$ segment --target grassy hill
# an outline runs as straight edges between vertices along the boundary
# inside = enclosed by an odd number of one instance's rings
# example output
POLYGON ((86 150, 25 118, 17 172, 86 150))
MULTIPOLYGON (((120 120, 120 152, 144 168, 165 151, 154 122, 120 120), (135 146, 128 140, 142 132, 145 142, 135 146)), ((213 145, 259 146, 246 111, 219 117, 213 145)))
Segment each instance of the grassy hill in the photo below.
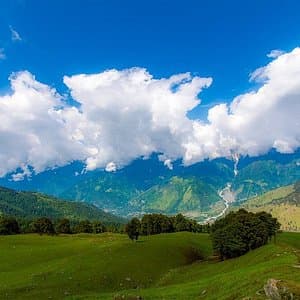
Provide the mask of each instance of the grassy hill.
POLYGON ((124 219, 117 217, 98 208, 92 205, 84 203, 68 201, 63 201, 59 199, 38 193, 30 192, 22 192, 0 187, 0 215, 11 215, 17 217, 32 219, 39 217, 46 216, 53 219, 63 218, 67 218, 75 220, 85 219, 94 220, 101 220, 107 223, 125 223, 124 219))
POLYGON ((0 236, 0 258, 1 262, 0 277, 0 299, 137 299, 136 296, 141 296, 146 299, 242 299, 248 297, 252 299, 265 299, 263 292, 263 286, 269 278, 279 279, 283 285, 295 294, 300 295, 300 271, 299 267, 300 235, 296 233, 284 233, 279 235, 276 244, 272 243, 250 252, 244 256, 222 262, 215 261, 209 258, 212 252, 210 240, 208 234, 196 234, 183 232, 179 233, 143 237, 137 242, 132 242, 124 235, 111 234, 60 236, 53 237, 32 235, 0 236))
POLYGON ((300 231, 300 180, 297 183, 272 190, 260 196, 252 198, 240 204, 238 206, 254 212, 261 211, 266 211, 270 213, 277 218, 282 225, 281 227, 283 230, 296 231, 300 231))

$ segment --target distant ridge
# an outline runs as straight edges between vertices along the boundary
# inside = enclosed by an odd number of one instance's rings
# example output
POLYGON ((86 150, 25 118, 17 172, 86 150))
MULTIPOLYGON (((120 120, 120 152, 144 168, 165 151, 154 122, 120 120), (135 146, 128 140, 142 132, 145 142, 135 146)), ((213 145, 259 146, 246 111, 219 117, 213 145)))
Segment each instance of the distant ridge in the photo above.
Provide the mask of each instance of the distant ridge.
POLYGON ((11 215, 17 217, 32 219, 39 217, 48 217, 53 219, 66 218, 73 220, 81 220, 85 219, 94 220, 100 220, 105 223, 126 223, 125 219, 113 215, 102 210, 91 204, 69 201, 64 201, 41 193, 17 191, 11 189, 0 187, 0 215, 11 215))

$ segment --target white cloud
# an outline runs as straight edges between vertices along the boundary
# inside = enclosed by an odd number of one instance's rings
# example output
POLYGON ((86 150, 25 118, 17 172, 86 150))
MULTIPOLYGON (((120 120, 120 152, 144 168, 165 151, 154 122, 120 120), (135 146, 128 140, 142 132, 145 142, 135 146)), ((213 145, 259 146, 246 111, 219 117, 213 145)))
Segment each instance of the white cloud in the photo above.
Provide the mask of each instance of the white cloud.
POLYGON ((77 122, 78 111, 74 108, 64 107, 60 96, 52 89, 48 86, 37 82, 30 73, 25 71, 15 74, 10 77, 12 89, 12 94, 0 97, 0 177, 9 172, 19 169, 23 170, 17 173, 15 179, 21 178, 23 174, 28 175, 28 166, 31 166, 37 173, 50 167, 61 166, 66 164, 74 159, 85 159, 85 149, 76 139, 74 129, 75 127, 73 122, 77 122))
POLYGON ((106 165, 105 170, 108 172, 115 172, 117 169, 117 167, 115 163, 114 162, 110 162, 106 165))
POLYGON ((170 159, 166 159, 164 162, 164 164, 168 169, 173 170, 173 165, 171 160, 170 159))
POLYGON ((22 41, 22 39, 19 33, 14 29, 13 28, 12 26, 9 26, 9 28, 11 32, 11 37, 12 41, 22 41))
POLYGON ((285 53, 285 51, 277 49, 272 50, 269 54, 268 52, 267 57, 272 58, 276 58, 280 56, 285 53))
POLYGON ((171 158, 176 158, 182 156, 182 139, 192 128, 192 123, 186 115, 188 111, 195 107, 199 102, 197 95, 203 88, 210 85, 212 79, 206 78, 192 77, 189 73, 176 75, 165 79, 155 79, 144 69, 135 68, 121 71, 111 70, 99 74, 87 75, 83 74, 64 78, 65 83, 71 91, 72 97, 81 104, 82 118, 81 125, 79 129, 86 145, 95 151, 86 161, 88 170, 106 166, 110 162, 114 162, 118 167, 122 167, 137 157, 149 155, 153 152, 160 152, 171 158))
POLYGON ((187 165, 209 158, 237 155, 259 155, 274 147, 278 152, 290 153, 300 146, 300 49, 296 48, 292 52, 281 55, 266 66, 259 69, 252 74, 252 79, 261 82, 259 90, 237 96, 230 104, 217 104, 208 111, 208 122, 188 119, 187 113, 201 103, 197 95, 212 82, 211 78, 192 77, 189 73, 174 75, 169 78, 155 79, 145 69, 135 68, 120 71, 110 70, 97 74, 68 76, 64 76, 64 82, 70 90, 72 98, 81 104, 79 108, 72 107, 65 105, 60 95, 53 89, 36 81, 30 73, 22 72, 11 76, 12 94, 0 97, 0 176, 18 169, 14 179, 18 180, 29 174, 28 165, 37 173, 45 169, 63 165, 73 160, 85 160, 87 171, 102 167, 108 171, 115 171, 139 157, 147 157, 154 152, 161 153, 160 158, 168 168, 172 168, 172 161, 179 158, 187 165))
POLYGON ((266 152, 273 147, 278 151, 284 153, 289 153, 300 147, 300 48, 296 48, 292 52, 282 55, 263 68, 259 68, 259 71, 255 71, 255 79, 262 83, 262 86, 256 91, 240 95, 234 99, 230 105, 222 104, 216 106, 209 110, 208 116, 209 124, 194 123, 194 137, 186 146, 186 153, 184 157, 187 163, 195 162, 204 157, 210 157, 229 156, 233 153, 238 153, 244 155, 258 155, 266 152))
POLYGON ((6 59, 5 51, 4 48, 0 48, 0 60, 2 60, 6 59))

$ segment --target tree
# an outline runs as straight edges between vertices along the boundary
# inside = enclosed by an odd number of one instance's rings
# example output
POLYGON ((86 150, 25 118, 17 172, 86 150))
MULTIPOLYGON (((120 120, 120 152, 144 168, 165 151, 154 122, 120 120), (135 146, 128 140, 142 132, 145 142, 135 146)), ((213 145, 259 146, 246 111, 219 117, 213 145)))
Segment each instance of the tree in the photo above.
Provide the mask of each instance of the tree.
POLYGON ((125 231, 128 235, 131 240, 138 240, 139 235, 141 226, 141 223, 138 218, 134 218, 126 225, 125 230, 125 231))
POLYGON ((181 214, 177 214, 173 219, 173 225, 176 232, 183 231, 191 231, 191 222, 181 214))
POLYGON ((1 217, 0 220, 0 235, 7 235, 16 234, 20 233, 20 230, 19 225, 16 219, 12 217, 1 217))
POLYGON ((71 229, 70 222, 69 220, 65 218, 66 219, 62 219, 58 221, 56 228, 56 232, 59 233, 67 234, 71 234, 71 229))
POLYGON ((36 219, 33 223, 33 230, 35 233, 39 233, 40 235, 45 234, 55 234, 55 232, 54 227, 52 221, 48 218, 44 217, 42 218, 36 219))
POLYGON ((92 223, 88 220, 84 220, 82 221, 81 221, 75 226, 74 231, 77 233, 93 233, 93 228, 92 223))
POLYGON ((107 231, 105 226, 101 223, 103 222, 97 221, 96 220, 93 224, 93 232, 97 234, 100 233, 106 232, 107 231))
POLYGON ((229 213, 225 218, 216 221, 211 228, 211 235, 214 249, 219 256, 223 259, 235 257, 242 255, 251 250, 266 244, 271 237, 276 234, 279 228, 279 224, 276 219, 271 216, 271 215, 264 212, 255 214, 242 209, 238 211, 229 213))

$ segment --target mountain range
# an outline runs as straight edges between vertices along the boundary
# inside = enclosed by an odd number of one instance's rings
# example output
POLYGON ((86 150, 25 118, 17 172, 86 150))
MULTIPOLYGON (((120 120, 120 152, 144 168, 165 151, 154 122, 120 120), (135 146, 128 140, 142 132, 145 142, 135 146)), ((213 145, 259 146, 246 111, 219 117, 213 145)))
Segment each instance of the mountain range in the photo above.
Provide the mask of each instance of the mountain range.
POLYGON ((208 160, 189 166, 184 166, 180 160, 173 163, 172 169, 168 168, 158 159, 158 155, 154 155, 148 159, 138 159, 122 169, 115 172, 108 172, 100 170, 85 172, 83 163, 73 162, 67 166, 46 171, 20 181, 13 181, 10 176, 0 179, 0 185, 18 190, 34 191, 68 200, 74 200, 91 204, 116 215, 124 217, 128 217, 149 212, 159 212, 168 214, 183 213, 200 221, 218 214, 224 210, 225 206, 221 191, 229 185, 236 204, 242 203, 246 200, 260 195, 273 189, 294 183, 300 179, 300 150, 292 154, 282 154, 272 151, 266 155, 253 158, 244 157, 235 162, 229 159, 222 159, 208 160))

